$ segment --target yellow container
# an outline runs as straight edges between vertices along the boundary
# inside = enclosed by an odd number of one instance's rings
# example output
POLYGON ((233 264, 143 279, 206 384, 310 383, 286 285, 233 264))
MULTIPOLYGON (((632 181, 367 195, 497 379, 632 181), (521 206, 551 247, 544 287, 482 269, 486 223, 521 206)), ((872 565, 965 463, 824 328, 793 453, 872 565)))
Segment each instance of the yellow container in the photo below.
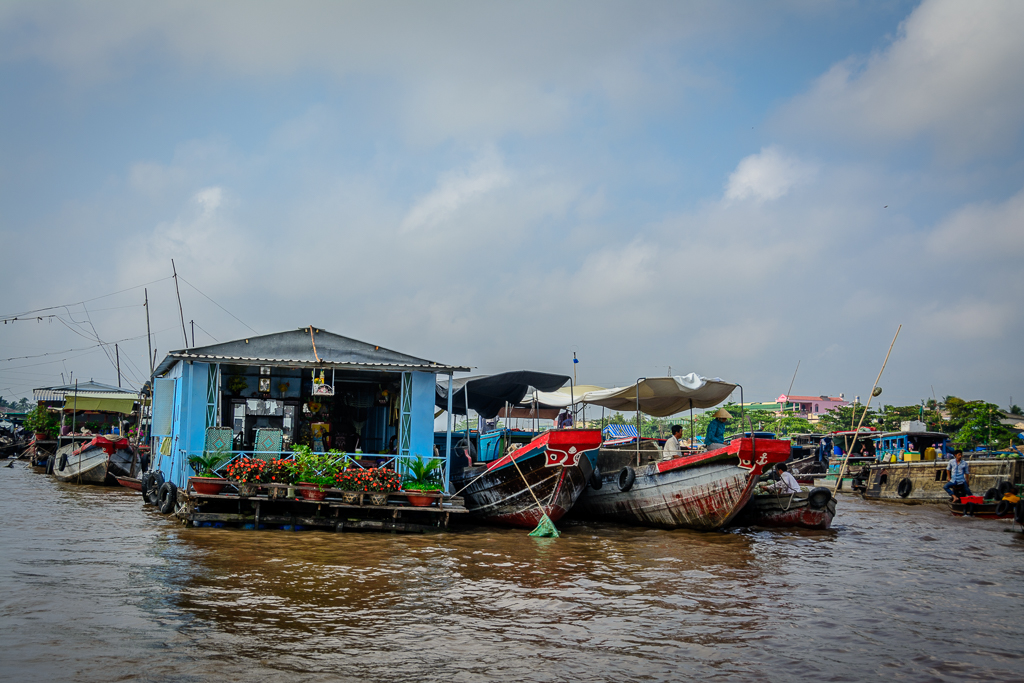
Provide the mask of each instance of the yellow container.
POLYGON ((907 452, 903 454, 903 460, 906 462, 914 462, 921 461, 922 458, 921 453, 915 452, 907 452))

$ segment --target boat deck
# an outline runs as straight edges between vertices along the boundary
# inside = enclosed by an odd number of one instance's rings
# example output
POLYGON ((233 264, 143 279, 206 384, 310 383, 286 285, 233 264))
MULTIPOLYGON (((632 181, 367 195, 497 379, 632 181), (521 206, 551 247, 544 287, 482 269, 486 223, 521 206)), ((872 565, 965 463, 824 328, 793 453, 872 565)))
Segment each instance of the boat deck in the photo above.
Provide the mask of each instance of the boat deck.
POLYGON ((328 497, 318 501, 301 498, 272 497, 266 494, 247 496, 229 493, 213 494, 201 494, 191 490, 179 491, 177 517, 190 526, 229 525, 252 529, 277 528, 305 528, 336 531, 353 530, 395 531, 416 533, 447 527, 452 514, 467 513, 462 497, 437 494, 393 492, 389 495, 387 505, 370 505, 368 493, 359 493, 355 502, 349 503, 331 495, 332 491, 328 489, 328 497), (430 506, 415 506, 408 502, 407 495, 419 495, 435 499, 430 506))

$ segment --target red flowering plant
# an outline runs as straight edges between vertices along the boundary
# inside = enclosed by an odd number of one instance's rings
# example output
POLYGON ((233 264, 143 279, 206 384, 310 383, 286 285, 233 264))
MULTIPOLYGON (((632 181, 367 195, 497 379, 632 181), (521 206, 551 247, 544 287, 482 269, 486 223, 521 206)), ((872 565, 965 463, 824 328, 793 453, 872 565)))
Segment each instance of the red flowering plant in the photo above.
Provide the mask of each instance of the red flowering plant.
POLYGON ((379 492, 384 493, 396 491, 401 488, 401 476, 393 470, 381 468, 357 469, 353 468, 342 471, 336 475, 336 488, 346 491, 373 492, 379 492))
POLYGON ((229 463, 225 469, 228 479, 234 482, 241 483, 261 483, 266 481, 267 468, 267 464, 264 460, 245 457, 241 457, 229 463))
POLYGON ((295 469, 295 465, 294 461, 279 459, 268 461, 264 469, 265 482, 275 484, 289 484, 293 483, 293 472, 295 469))

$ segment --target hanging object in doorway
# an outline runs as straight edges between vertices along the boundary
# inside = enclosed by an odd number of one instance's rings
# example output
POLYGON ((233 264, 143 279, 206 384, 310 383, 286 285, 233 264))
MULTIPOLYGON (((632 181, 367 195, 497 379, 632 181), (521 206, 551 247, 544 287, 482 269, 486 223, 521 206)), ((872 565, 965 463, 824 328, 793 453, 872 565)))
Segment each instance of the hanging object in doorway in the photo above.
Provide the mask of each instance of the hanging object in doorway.
POLYGON ((333 385, 325 383, 324 370, 321 370, 318 378, 314 369, 312 375, 313 382, 312 387, 312 396, 334 396, 334 389, 333 385))

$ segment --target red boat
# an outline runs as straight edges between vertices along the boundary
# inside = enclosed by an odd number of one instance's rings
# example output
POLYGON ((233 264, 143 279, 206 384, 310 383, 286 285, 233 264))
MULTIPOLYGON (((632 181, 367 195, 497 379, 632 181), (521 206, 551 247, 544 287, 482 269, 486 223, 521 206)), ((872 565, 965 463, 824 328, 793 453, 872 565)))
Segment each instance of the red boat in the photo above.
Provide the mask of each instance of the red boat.
POLYGON ((666 528, 717 529, 728 523, 749 501, 759 476, 774 463, 786 461, 790 454, 790 441, 746 437, 733 439, 728 445, 712 451, 636 466, 635 458, 643 451, 602 448, 597 456, 598 474, 577 503, 578 515, 583 518, 615 521, 666 528), (634 464, 622 464, 630 459, 634 464))
POLYGON ((951 513, 955 516, 971 516, 989 519, 1005 519, 1012 518, 1019 522, 1024 523, 1024 499, 1013 496, 1009 499, 993 500, 986 502, 983 496, 964 496, 953 498, 949 505, 951 513))
POLYGON ((731 522, 730 526, 754 526, 780 528, 794 527, 812 529, 829 529, 836 512, 836 501, 830 489, 823 487, 817 487, 809 491, 791 494, 771 493, 755 494, 731 522))
POLYGON ((491 462, 453 472, 451 479, 452 487, 463 496, 469 513, 476 518, 484 521, 532 529, 538 525, 544 515, 557 522, 576 502, 592 475, 591 459, 601 444, 601 430, 579 429, 563 429, 545 432, 511 453, 491 462))

